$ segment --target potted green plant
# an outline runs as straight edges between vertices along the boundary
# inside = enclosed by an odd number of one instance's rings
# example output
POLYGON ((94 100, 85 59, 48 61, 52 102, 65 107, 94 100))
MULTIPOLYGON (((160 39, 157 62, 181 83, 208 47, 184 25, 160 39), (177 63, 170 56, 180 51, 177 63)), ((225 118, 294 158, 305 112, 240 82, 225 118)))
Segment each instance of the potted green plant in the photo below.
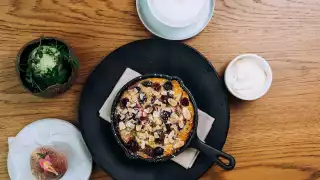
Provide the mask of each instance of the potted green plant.
POLYGON ((34 95, 44 97, 54 97, 61 93, 62 93, 69 89, 76 77, 78 71, 79 65, 78 61, 72 52, 71 48, 64 42, 56 38, 48 37, 43 37, 31 41, 24 46, 18 53, 16 62, 17 72, 23 86, 34 95))

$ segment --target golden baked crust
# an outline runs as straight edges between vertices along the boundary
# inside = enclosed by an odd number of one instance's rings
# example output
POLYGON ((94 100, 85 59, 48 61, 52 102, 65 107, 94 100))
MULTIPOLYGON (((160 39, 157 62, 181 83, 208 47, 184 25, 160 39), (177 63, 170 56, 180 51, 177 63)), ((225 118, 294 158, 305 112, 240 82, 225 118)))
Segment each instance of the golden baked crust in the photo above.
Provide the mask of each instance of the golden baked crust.
POLYGON ((134 153, 144 158, 162 157, 170 155, 174 153, 183 146, 189 138, 191 132, 194 124, 194 108, 189 99, 188 93, 184 91, 179 82, 175 80, 169 81, 163 78, 149 78, 139 81, 127 89, 122 95, 115 112, 117 124, 116 128, 122 140, 128 148, 134 153))

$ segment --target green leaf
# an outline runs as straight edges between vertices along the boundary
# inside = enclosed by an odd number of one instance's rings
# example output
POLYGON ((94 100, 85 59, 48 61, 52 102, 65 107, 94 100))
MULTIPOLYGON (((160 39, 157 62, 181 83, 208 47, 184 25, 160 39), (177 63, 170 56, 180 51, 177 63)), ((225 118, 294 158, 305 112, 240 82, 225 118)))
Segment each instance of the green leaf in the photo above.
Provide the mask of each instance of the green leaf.
POLYGON ((38 53, 40 59, 41 58, 43 57, 43 53, 41 52, 38 53))
POLYGON ((36 154, 40 157, 40 158, 45 159, 45 154, 39 153, 36 154))
POLYGON ((70 61, 73 61, 71 63, 75 68, 79 68, 80 65, 78 60, 75 58, 74 58, 70 61))

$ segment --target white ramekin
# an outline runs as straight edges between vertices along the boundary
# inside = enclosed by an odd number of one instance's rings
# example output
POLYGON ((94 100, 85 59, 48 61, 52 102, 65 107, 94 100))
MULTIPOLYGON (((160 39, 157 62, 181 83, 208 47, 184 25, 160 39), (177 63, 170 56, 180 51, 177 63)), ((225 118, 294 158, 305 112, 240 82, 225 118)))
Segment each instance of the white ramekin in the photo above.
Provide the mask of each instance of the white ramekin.
POLYGON ((250 101, 255 100, 260 98, 267 93, 271 86, 273 77, 271 68, 268 62, 263 58, 255 54, 243 54, 238 56, 229 63, 226 69, 224 78, 226 86, 230 93, 236 97, 240 99, 250 101), (233 90, 233 89, 228 81, 230 74, 231 69, 234 64, 238 61, 246 57, 247 57, 248 57, 257 61, 259 66, 265 71, 267 79, 262 89, 259 93, 250 95, 244 95, 240 94, 233 90))

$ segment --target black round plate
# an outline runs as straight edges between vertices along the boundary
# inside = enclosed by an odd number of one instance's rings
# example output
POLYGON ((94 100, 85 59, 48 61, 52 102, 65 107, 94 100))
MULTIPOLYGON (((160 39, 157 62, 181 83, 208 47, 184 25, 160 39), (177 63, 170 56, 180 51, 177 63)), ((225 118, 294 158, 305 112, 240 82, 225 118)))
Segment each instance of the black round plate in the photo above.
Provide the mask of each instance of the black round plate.
POLYGON ((108 55, 95 69, 89 77, 83 89, 81 96, 79 107, 79 117, 80 127, 85 141, 92 155, 95 162, 115 179, 124 180, 144 180, 197 179, 203 175, 212 165, 213 161, 202 153, 200 153, 192 168, 187 170, 172 161, 151 164, 143 161, 129 159, 121 148, 117 143, 112 133, 111 126, 108 122, 100 118, 98 112, 125 70, 128 67, 142 74, 160 73, 180 77, 193 95, 199 108, 216 119, 211 130, 206 139, 207 144, 217 149, 221 150, 226 140, 229 126, 229 108, 225 89, 216 72, 212 65, 198 52, 192 48, 184 44, 177 42, 158 39, 149 39, 136 41, 123 46, 108 55))

